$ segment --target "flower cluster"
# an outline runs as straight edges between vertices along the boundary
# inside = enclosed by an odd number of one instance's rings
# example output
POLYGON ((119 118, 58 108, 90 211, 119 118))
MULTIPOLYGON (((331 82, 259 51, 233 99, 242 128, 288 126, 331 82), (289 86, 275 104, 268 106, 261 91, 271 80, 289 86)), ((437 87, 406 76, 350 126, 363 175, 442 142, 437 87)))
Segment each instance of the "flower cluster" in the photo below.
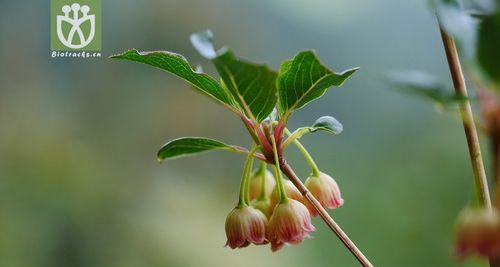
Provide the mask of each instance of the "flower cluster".
MULTIPOLYGON (((343 130, 343 125, 332 116, 321 116, 312 125, 299 127, 292 133, 287 128, 287 124, 293 113, 324 95, 330 87, 340 87, 360 68, 353 68, 338 72, 331 70, 322 63, 314 51, 302 51, 292 58, 283 62, 277 72, 264 64, 256 64, 240 58, 228 47, 216 49, 212 32, 208 30, 190 35, 191 43, 202 56, 211 61, 220 77, 211 77, 199 68, 193 69, 185 57, 177 53, 165 51, 155 51, 143 52, 133 49, 111 57, 149 65, 166 71, 188 82, 192 88, 204 94, 223 106, 241 120, 253 141, 254 146, 251 151, 245 147, 232 145, 210 138, 200 137, 181 137, 168 142, 160 148, 156 157, 161 161, 193 155, 213 150, 224 150, 230 152, 248 154, 241 183, 238 204, 227 217, 226 224, 227 245, 232 248, 246 247, 252 243, 259 245, 269 243, 274 251, 286 244, 298 244, 314 230, 310 217, 317 215, 316 211, 304 198, 292 182, 284 180, 281 176, 280 170, 285 170, 294 183, 304 189, 302 183, 295 175, 284 157, 284 151, 292 143, 298 147, 312 169, 312 175, 307 180, 307 187, 324 208, 338 208, 343 202, 337 184, 332 177, 320 172, 310 155, 298 140, 304 135, 319 132, 324 132, 334 135, 340 134, 343 130), (273 164, 275 170, 274 175, 267 171, 264 164, 252 175, 253 158, 257 158, 265 164, 273 164)), ((340 239, 351 249, 357 250, 350 240, 340 239)), ((327 224, 331 221, 322 216, 327 224)))
MULTIPOLYGON (((226 245, 233 249, 246 247, 250 244, 261 245, 270 243, 272 252, 280 249, 286 244, 297 244, 308 238, 315 229, 311 222, 311 217, 317 215, 316 211, 307 201, 291 181, 282 178, 278 170, 276 170, 276 176, 266 169, 266 164, 262 163, 258 170, 249 176, 247 164, 245 167, 240 190, 240 202, 227 216, 225 227, 227 239, 226 245)), ((334 209, 342 205, 343 201, 341 197, 339 187, 333 178, 323 173, 312 175, 306 181, 306 186, 318 200, 324 208, 334 209)))

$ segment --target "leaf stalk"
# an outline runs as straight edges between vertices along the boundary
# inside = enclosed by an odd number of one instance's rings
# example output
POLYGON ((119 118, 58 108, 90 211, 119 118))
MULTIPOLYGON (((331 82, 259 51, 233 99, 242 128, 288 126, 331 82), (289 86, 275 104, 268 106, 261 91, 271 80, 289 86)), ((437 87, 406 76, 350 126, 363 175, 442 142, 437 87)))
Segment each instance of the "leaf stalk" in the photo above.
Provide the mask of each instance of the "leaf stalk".
MULTIPOLYGON (((304 157, 308 163, 311 169, 313 175, 317 177, 318 176, 320 175, 320 171, 319 168, 308 151, 307 150, 300 142, 298 139, 294 139, 293 142, 296 147, 297 147, 304 157)), ((287 140, 291 138, 293 134, 286 128, 285 127, 285 132, 289 137, 287 140)))

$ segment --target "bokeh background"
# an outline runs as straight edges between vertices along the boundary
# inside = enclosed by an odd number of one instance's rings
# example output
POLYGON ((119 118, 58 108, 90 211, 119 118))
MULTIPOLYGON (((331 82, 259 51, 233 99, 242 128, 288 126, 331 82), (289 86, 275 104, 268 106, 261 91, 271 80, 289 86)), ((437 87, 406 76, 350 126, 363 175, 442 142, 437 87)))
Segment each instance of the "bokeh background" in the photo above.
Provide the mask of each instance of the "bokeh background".
MULTIPOLYGON (((333 115, 344 124, 344 134, 333 137, 322 133, 302 138, 323 171, 335 176, 342 190, 346 205, 330 213, 376 266, 482 266, 479 261, 457 262, 452 255, 453 225, 456 214, 472 199, 472 179, 464 135, 456 113, 437 112, 432 105, 395 92, 384 80, 384 74, 393 69, 425 69, 449 84, 449 77, 435 18, 423 0, 315 0, 307 1, 273 0, 236 1, 222 0, 105 0, 103 4, 103 59, 51 59, 49 52, 49 1, 0 1, 0 266, 10 267, 59 266, 125 267, 148 266, 358 266, 356 261, 319 219, 313 219, 317 229, 313 239, 275 254, 263 246, 233 251, 225 247, 224 220, 236 201, 244 156, 219 152, 157 164, 154 154, 165 141, 182 136, 207 136, 233 144, 249 145, 250 138, 237 118, 172 75, 139 64, 109 60, 107 56, 131 48, 146 50, 169 50, 184 54, 193 64, 200 63, 208 73, 215 74, 208 61, 201 58, 189 44, 190 33, 208 28, 213 30, 218 45, 227 44, 243 57, 275 67, 302 49, 316 49, 325 64, 337 70, 358 66, 362 69, 340 89, 331 89, 324 98, 295 113, 290 123, 291 128, 310 124, 321 115, 333 115)), ((287 154, 301 178, 307 176, 308 168, 297 151, 291 148, 287 154)), ((487 144, 483 144, 483 151, 488 159, 487 144)))

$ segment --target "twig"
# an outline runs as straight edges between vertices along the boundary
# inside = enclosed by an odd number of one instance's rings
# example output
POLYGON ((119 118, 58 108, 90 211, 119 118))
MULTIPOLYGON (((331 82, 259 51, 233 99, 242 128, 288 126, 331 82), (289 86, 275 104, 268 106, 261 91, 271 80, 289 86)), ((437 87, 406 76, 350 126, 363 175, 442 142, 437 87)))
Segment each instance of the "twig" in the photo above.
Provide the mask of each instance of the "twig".
POLYGON ((461 67, 455 43, 453 39, 440 25, 440 30, 443 43, 451 75, 457 96, 467 99, 459 104, 462 121, 468 145, 468 148, 473 170, 476 189, 476 194, 479 201, 483 206, 490 210, 491 210, 491 203, 487 180, 481 153, 480 145, 471 107, 468 97, 464 76, 461 67))
POLYGON ((339 237, 342 242, 346 247, 356 258, 363 266, 368 267, 372 267, 373 265, 364 255, 347 235, 333 219, 328 213, 314 197, 297 176, 291 168, 289 164, 283 159, 280 159, 280 167, 283 172, 297 188, 305 198, 306 198, 319 214, 323 220, 334 233, 339 237))

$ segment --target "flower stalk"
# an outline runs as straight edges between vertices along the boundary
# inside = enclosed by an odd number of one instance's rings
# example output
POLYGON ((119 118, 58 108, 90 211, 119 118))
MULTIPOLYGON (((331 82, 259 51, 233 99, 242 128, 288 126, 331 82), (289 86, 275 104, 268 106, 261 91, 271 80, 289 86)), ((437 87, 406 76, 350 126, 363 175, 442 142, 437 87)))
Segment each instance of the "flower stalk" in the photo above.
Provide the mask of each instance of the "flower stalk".
POLYGON ((259 175, 261 178, 261 190, 258 198, 256 199, 259 200, 264 200, 267 198, 266 191, 266 165, 268 165, 264 162, 261 162, 259 166, 259 170, 258 171, 259 175))
POLYGON ((273 148, 275 164, 275 176, 276 178, 279 195, 279 203, 277 204, 284 203, 288 203, 288 196, 287 198, 285 187, 284 187, 282 178, 280 170, 280 165, 279 160, 277 147, 275 138, 272 135, 271 139, 273 148))
MULTIPOLYGON (((308 163, 312 171, 312 173, 314 176, 318 176, 320 175, 320 171, 317 165, 310 154, 309 153, 306 149, 300 142, 297 138, 293 138, 295 139, 291 139, 295 145, 299 150, 302 154, 308 163)), ((290 137, 288 138, 292 138, 292 133, 286 128, 285 129, 285 133, 290 137)))
POLYGON ((239 198, 237 207, 240 208, 244 207, 249 205, 249 197, 248 188, 250 173, 253 163, 253 155, 257 149, 259 147, 255 145, 254 145, 252 149, 250 151, 245 161, 242 177, 240 185, 239 198))

